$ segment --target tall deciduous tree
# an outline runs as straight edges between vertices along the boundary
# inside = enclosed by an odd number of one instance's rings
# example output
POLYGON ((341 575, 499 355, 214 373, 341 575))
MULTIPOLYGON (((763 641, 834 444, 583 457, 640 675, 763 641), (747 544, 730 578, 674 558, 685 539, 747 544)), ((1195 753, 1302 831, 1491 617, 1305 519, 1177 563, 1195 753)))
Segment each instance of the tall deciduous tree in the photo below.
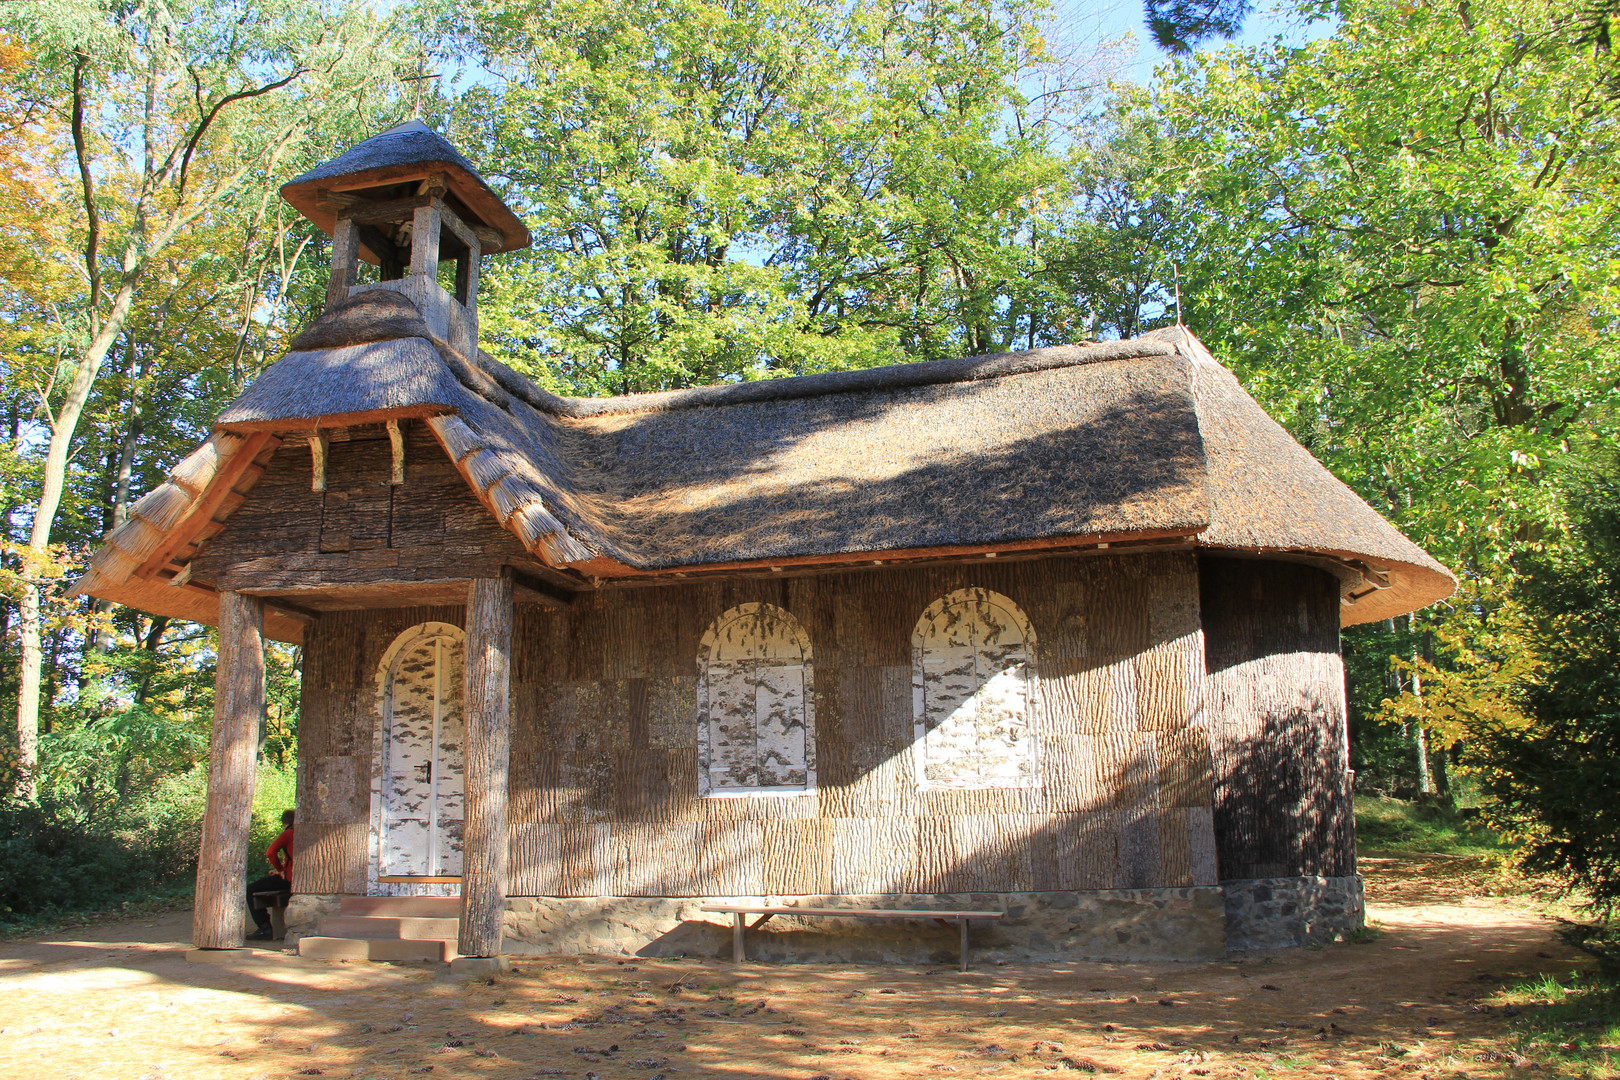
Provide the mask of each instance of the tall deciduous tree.
POLYGON ((535 251, 492 270, 481 312, 486 335, 508 359, 575 393, 638 390, 1010 348, 1066 335, 1064 294, 1041 274, 1040 242, 1066 199, 1063 113, 1090 89, 1071 67, 1037 96, 1022 89, 1034 74, 1059 70, 1040 33, 1040 6, 1017 0, 858 1, 576 0, 542 4, 512 1, 473 8, 467 30, 505 81, 467 94, 455 122, 483 143, 480 162, 505 181, 537 236, 535 251))
POLYGON ((1341 21, 1335 34, 1296 48, 1230 49, 1178 61, 1158 88, 1126 95, 1118 127, 1150 152, 1149 183, 1132 195, 1140 222, 1163 212, 1174 222, 1154 260, 1180 261, 1186 321, 1236 366, 1247 387, 1333 470, 1462 576, 1462 601, 1421 614, 1408 634, 1373 626, 1347 634, 1347 650, 1368 652, 1386 674, 1393 651, 1428 690, 1421 701, 1375 680, 1350 686, 1354 711, 1403 721, 1415 734, 1437 729, 1448 742, 1465 734, 1455 721, 1458 702, 1481 715, 1510 715, 1528 659, 1522 621, 1498 607, 1511 592, 1517 558, 1558 534, 1561 475, 1613 441, 1617 431, 1620 299, 1613 253, 1620 248, 1620 201, 1613 197, 1620 63, 1602 40, 1602 8, 1566 0, 1495 0, 1491 4, 1350 0, 1330 6, 1341 21), (1430 631, 1443 647, 1433 663, 1410 651, 1430 631))
POLYGON ((46 398, 49 439, 25 557, 18 610, 21 656, 16 716, 23 796, 32 792, 42 664, 39 575, 46 568, 51 533, 66 487, 70 449, 101 369, 170 248, 213 215, 239 214, 293 161, 308 151, 307 140, 326 129, 322 115, 370 112, 410 43, 362 2, 312 6, 287 0, 248 0, 222 5, 201 2, 112 4, 95 0, 49 0, 6 7, 0 30, 30 56, 11 92, 63 138, 54 147, 65 203, 77 208, 69 234, 38 253, 76 278, 75 296, 52 309, 67 340, 60 383, 46 398))
POLYGON ((1556 524, 1556 502, 1547 475, 1613 437, 1620 345, 1612 331, 1620 309, 1613 259, 1620 246, 1620 202, 1611 195, 1617 131, 1616 58, 1591 44, 1573 4, 1504 0, 1485 6, 1360 0, 1344 5, 1338 34, 1303 46, 1200 54, 1139 108, 1160 116, 1173 147, 1157 174, 1164 189, 1183 203, 1181 241, 1188 320, 1235 361, 1248 384, 1327 463, 1454 567, 1488 577, 1504 572, 1507 559, 1556 524))

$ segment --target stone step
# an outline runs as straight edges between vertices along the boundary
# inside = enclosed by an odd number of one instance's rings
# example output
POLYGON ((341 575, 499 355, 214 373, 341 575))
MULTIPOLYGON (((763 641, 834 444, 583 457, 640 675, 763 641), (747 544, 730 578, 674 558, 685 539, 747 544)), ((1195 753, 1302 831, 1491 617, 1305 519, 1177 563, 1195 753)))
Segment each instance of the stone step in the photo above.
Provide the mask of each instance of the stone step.
POLYGON ((323 936, 374 939, 456 940, 458 935, 459 918, 396 916, 361 916, 341 915, 324 917, 319 920, 318 935, 323 936))
POLYGON ((385 939, 320 936, 307 936, 300 939, 298 946, 299 957, 332 960, 407 961, 417 960, 447 963, 457 955, 454 941, 433 940, 385 939))
POLYGON ((340 903, 340 915, 348 916, 458 918, 460 913, 460 897, 439 897, 421 896, 399 897, 343 896, 340 903))

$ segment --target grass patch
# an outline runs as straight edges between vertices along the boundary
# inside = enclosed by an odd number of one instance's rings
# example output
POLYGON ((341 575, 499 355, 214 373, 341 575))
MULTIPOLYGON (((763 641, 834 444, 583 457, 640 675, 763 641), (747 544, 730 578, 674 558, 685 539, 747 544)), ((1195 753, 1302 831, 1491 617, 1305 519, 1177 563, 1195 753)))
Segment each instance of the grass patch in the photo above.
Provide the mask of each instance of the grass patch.
POLYGON ((1375 796, 1357 796, 1354 800, 1358 843, 1365 849, 1416 852, 1432 854, 1472 856, 1508 855, 1513 847, 1499 834, 1463 810, 1436 803, 1420 803, 1375 796))
POLYGON ((1384 936, 1385 931, 1375 923, 1368 922, 1345 937, 1345 942, 1351 944, 1371 944, 1384 936))
POLYGON ((1620 1076, 1620 984, 1595 975, 1572 972, 1566 979, 1545 975, 1505 990, 1493 1003, 1520 1010, 1524 1016, 1516 1023, 1519 1033, 1519 1053, 1545 1070, 1544 1074, 1588 1080, 1612 1080, 1620 1076))

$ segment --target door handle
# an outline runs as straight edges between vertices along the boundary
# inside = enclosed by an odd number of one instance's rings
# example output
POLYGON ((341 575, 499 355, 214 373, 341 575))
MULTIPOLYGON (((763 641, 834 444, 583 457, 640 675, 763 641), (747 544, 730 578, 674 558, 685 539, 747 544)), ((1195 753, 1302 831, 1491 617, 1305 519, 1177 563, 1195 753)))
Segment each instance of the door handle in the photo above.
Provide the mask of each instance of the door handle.
POLYGON ((432 779, 432 763, 428 762, 416 767, 418 778, 422 783, 431 783, 432 779))

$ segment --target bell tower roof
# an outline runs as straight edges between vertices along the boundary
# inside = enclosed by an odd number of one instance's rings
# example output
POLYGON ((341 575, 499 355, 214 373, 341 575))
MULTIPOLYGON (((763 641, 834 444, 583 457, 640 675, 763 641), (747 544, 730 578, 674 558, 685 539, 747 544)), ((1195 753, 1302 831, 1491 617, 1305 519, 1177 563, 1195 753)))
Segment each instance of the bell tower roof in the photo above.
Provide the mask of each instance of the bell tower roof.
MULTIPOLYGON (((527 248, 531 241, 530 231, 478 174, 475 168, 451 143, 418 119, 399 124, 359 143, 341 155, 292 179, 281 188, 281 194, 292 206, 331 236, 345 201, 357 198, 377 201, 414 195, 420 182, 436 175, 443 176, 446 202, 471 225, 485 227, 498 235, 499 241, 483 248, 485 255, 527 248)), ((367 251, 368 261, 375 262, 377 253, 367 251)))

